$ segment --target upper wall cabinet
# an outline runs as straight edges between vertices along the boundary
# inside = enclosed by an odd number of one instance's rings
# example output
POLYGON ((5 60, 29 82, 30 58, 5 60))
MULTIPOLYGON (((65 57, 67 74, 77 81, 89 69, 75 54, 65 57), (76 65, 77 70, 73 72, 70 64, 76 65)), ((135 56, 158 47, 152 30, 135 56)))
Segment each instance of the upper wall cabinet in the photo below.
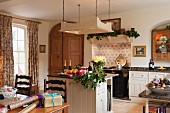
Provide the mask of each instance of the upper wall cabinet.
POLYGON ((152 56, 153 60, 158 61, 165 61, 170 60, 170 30, 162 29, 156 29, 158 30, 153 30, 152 33, 152 56))
POLYGON ((67 67, 68 65, 70 60, 72 61, 72 65, 73 67, 78 64, 79 64, 83 65, 83 61, 84 39, 84 35, 78 35, 66 33, 63 33, 59 31, 62 25, 58 24, 51 29, 49 36, 49 74, 53 74, 53 75, 63 71, 63 67, 64 61, 65 59, 67 62, 67 67))

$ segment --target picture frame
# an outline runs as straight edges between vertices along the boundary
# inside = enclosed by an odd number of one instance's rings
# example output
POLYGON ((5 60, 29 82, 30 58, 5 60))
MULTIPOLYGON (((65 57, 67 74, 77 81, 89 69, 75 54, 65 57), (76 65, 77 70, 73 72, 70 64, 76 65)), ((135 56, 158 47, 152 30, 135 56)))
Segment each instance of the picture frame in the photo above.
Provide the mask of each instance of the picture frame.
POLYGON ((112 19, 100 20, 105 23, 110 22, 112 23, 112 29, 113 31, 117 30, 121 30, 121 18, 115 18, 113 19, 112 19))
POLYGON ((39 53, 45 53, 46 51, 46 45, 39 45, 39 53))
POLYGON ((146 46, 133 46, 133 56, 136 57, 146 57, 146 46))

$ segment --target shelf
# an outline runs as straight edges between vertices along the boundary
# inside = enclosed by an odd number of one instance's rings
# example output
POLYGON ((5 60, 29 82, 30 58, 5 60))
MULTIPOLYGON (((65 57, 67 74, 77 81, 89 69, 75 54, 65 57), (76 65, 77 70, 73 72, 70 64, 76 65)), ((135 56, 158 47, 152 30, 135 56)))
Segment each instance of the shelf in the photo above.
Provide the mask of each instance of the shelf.
POLYGON ((154 44, 157 46, 166 45, 170 45, 170 43, 167 43, 163 44, 154 44))

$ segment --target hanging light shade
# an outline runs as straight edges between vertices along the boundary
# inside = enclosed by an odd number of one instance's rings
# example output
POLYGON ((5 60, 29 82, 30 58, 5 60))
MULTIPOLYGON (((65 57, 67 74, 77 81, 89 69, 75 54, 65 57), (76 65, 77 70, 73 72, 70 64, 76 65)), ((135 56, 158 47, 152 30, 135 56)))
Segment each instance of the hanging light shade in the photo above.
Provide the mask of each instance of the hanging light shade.
POLYGON ((71 23, 63 22, 61 23, 61 27, 60 31, 69 33, 80 34, 91 34, 100 33, 113 32, 112 28, 111 30, 112 26, 111 28, 112 24, 110 23, 105 23, 101 22, 99 18, 97 17, 93 17, 95 18, 87 18, 84 22, 76 23, 71 23))
MULTIPOLYGON (((79 23, 73 23, 63 22, 65 21, 61 22, 61 27, 60 31, 63 32, 71 33, 76 34, 91 34, 100 33, 113 32, 112 27, 112 26, 111 22, 105 23, 101 22, 101 21, 97 16, 97 0, 96 1, 96 13, 95 17, 87 17, 82 19, 84 20, 80 22, 80 5, 78 5, 79 7, 79 23)), ((64 8, 63 9, 64 11, 64 8)))

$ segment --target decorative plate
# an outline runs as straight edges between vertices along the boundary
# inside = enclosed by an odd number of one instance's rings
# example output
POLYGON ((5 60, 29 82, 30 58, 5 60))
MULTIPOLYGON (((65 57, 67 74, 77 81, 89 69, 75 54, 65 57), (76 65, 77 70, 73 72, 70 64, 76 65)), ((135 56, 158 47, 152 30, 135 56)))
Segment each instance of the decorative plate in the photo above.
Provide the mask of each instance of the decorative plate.
POLYGON ((118 63, 121 64, 123 67, 125 65, 127 61, 123 54, 119 54, 119 55, 116 59, 115 61, 117 65, 118 63))

